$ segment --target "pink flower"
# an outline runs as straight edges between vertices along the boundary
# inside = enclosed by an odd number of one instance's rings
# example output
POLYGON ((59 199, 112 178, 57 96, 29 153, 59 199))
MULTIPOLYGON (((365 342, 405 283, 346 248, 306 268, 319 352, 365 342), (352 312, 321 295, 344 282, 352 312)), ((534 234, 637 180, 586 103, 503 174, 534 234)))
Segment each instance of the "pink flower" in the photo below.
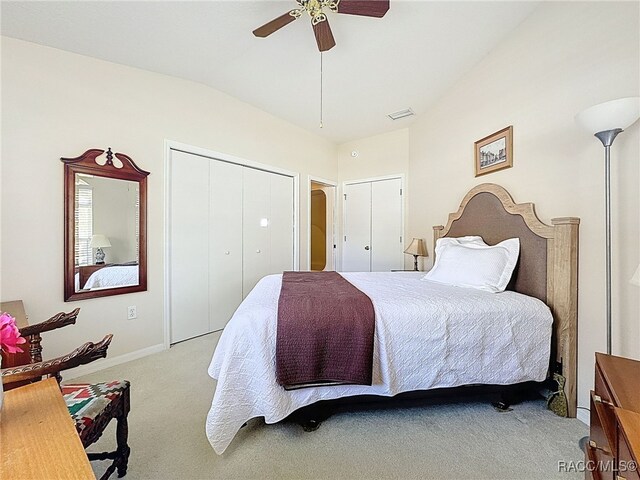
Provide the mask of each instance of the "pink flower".
POLYGON ((18 353, 23 351, 16 345, 23 344, 26 342, 25 338, 21 337, 18 329, 15 324, 15 319, 6 313, 0 313, 0 349, 4 350, 7 353, 18 353))

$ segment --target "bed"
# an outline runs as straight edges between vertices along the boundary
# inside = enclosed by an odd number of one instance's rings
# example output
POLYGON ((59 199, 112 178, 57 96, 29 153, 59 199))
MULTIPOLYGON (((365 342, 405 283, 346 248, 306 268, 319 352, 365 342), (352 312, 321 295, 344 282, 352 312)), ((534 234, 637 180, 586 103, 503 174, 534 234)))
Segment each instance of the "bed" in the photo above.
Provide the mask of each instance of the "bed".
POLYGON ((139 267, 136 263, 135 265, 109 265, 96 271, 91 274, 82 288, 85 290, 94 290, 106 288, 122 287, 136 285, 139 283, 138 277, 139 267))
POLYGON ((569 416, 575 416, 577 258, 578 218, 553 218, 551 226, 543 224, 535 214, 533 204, 515 204, 505 189, 493 184, 483 184, 473 189, 465 196, 458 211, 450 215, 446 226, 434 226, 434 238, 481 235, 490 245, 512 237, 520 238, 520 259, 508 291, 497 294, 422 281, 422 272, 344 273, 340 275, 370 297, 375 311, 375 328, 372 385, 338 385, 286 390, 276 382, 275 359, 278 300, 282 275, 273 275, 263 278, 241 304, 223 332, 209 368, 209 375, 218 381, 206 424, 207 436, 216 453, 222 454, 243 424, 251 418, 264 417, 266 423, 276 423, 302 408, 319 402, 364 395, 391 397, 399 393, 479 384, 508 385, 544 380, 552 370, 564 376, 569 416))

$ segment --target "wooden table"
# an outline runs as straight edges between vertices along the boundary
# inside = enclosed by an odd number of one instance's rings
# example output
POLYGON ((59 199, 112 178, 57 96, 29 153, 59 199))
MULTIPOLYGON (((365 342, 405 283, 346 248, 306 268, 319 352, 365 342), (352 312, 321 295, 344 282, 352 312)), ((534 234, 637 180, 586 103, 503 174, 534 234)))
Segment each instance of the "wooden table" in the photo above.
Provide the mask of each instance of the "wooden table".
POLYGON ((0 479, 96 479, 91 467, 57 383, 55 379, 51 378, 12 390, 5 393, 0 420, 0 479))

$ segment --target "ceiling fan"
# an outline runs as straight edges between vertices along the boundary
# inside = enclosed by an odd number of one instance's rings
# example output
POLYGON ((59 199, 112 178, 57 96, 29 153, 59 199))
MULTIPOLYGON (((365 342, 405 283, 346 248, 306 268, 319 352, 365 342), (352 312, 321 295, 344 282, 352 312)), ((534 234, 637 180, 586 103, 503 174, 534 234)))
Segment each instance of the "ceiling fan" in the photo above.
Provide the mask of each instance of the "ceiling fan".
POLYGON ((296 0, 298 7, 265 24, 252 32, 256 37, 266 37, 297 19, 305 12, 309 14, 316 39, 318 49, 322 52, 333 48, 336 44, 324 9, 337 13, 382 18, 389 9, 389 0, 296 0))

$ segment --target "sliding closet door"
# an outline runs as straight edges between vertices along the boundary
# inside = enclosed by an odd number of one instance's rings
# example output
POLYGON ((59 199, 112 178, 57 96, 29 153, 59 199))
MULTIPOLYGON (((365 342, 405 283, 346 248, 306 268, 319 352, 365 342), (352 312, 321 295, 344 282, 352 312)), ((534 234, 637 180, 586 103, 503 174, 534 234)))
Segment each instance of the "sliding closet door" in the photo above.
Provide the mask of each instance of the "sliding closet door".
POLYGON ((260 279, 267 275, 293 269, 293 178, 250 168, 243 168, 244 181, 243 210, 243 298, 249 293, 260 279))
POLYGON ((171 342, 174 343, 209 332, 210 321, 209 315, 209 177, 210 159, 195 155, 171 151, 171 192, 170 269, 171 295, 170 300, 171 322, 171 342))
POLYGON ((370 271, 371 267, 371 182, 345 185, 344 192, 345 196, 344 205, 344 227, 343 260, 342 271, 370 271))
POLYGON ((223 329, 242 300, 242 268, 243 262, 242 242, 243 166, 210 159, 209 195, 209 332, 223 329))
POLYGON ((294 211, 293 202, 294 196, 293 177, 276 174, 270 174, 270 184, 271 188, 270 205, 269 231, 270 235, 270 273, 280 273, 293 270, 294 264, 294 211))
POLYGON ((294 269, 294 182, 293 178, 211 158, 171 150, 170 167, 170 241, 169 245, 171 344, 224 328, 243 299, 261 278, 267 275, 294 269))
POLYGON ((269 273, 269 260, 270 250, 269 231, 270 203, 270 173, 250 168, 243 168, 243 177, 244 192, 243 199, 243 279, 243 299, 261 278, 269 273))
POLYGON ((393 179, 371 182, 371 271, 388 271, 396 269, 402 269, 404 261, 403 254, 402 210, 401 179, 393 179))

